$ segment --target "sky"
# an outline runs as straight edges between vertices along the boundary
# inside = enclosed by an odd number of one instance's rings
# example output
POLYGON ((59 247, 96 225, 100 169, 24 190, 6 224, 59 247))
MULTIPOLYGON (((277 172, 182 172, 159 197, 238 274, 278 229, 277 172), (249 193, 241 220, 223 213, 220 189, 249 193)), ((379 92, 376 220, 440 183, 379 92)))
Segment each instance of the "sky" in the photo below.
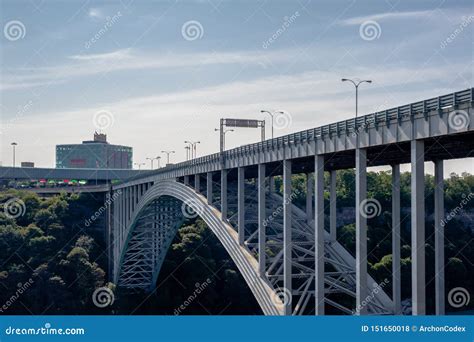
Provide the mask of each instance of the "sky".
MULTIPOLYGON (((12 141, 17 142, 17 161, 33 161, 39 167, 55 167, 55 144, 79 143, 91 139, 94 131, 99 130, 107 134, 109 142, 134 147, 134 162, 141 163, 148 157, 164 156, 161 150, 176 150, 171 162, 185 160, 184 140, 200 141, 197 150, 198 156, 218 152, 219 137, 216 131, 221 117, 232 118, 268 119, 260 110, 285 111, 274 132, 278 136, 354 117, 354 87, 341 81, 341 77, 369 79, 374 83, 360 85, 359 114, 365 114, 473 87, 474 2, 470 1, 343 1, 277 0, 269 1, 234 0, 145 1, 133 0, 110 1, 0 0, 0 23, 3 28, 0 49, 0 109, 1 113, 0 160, 4 166, 12 164, 12 141)), ((237 129, 226 136, 226 147, 230 148, 259 141, 259 130, 237 129)), ((446 172, 474 172, 474 159, 447 162, 446 172)))

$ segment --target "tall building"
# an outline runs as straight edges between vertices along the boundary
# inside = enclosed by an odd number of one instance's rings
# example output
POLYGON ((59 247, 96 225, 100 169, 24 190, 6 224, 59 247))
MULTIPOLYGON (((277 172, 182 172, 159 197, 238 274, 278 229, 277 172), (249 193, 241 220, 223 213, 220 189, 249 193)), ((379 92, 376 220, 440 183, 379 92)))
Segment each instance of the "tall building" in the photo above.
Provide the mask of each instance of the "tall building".
POLYGON ((95 132, 93 141, 83 141, 82 144, 64 144, 56 146, 56 168, 90 168, 113 169, 132 169, 132 160, 133 152, 132 147, 108 144, 106 134, 99 133, 95 132))

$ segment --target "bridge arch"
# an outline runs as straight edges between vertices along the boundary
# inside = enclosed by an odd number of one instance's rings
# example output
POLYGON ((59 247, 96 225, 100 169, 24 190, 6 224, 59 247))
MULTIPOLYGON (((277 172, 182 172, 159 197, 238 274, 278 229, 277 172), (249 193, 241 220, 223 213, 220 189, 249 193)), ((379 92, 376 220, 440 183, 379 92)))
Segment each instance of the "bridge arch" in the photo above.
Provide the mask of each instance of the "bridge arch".
MULTIPOLYGON (((118 261, 114 266, 114 280, 119 286, 127 272, 123 267, 127 259, 127 254, 130 249, 140 249, 140 245, 143 250, 134 250, 143 257, 143 253, 150 253, 150 249, 158 250, 156 263, 152 263, 153 273, 150 278, 149 289, 155 286, 161 265, 171 243, 183 219, 183 203, 190 207, 200 216, 222 244, 236 265, 259 304, 264 314, 269 315, 283 315, 283 304, 278 296, 276 296, 273 287, 263 278, 259 276, 257 262, 248 249, 239 245, 237 234, 231 225, 221 220, 219 211, 213 207, 207 204, 207 199, 189 187, 173 180, 165 180, 157 182, 145 192, 136 205, 128 225, 124 227, 124 239, 118 249, 118 261), (141 217, 147 214, 147 209, 161 199, 171 199, 179 201, 176 203, 171 200, 167 216, 174 222, 166 227, 158 227, 158 229, 168 229, 168 238, 163 238, 161 249, 153 246, 153 242, 133 244, 134 234, 139 228, 141 217), (176 210, 177 203, 179 208, 176 210)), ((131 264, 138 262, 132 258, 131 264)))

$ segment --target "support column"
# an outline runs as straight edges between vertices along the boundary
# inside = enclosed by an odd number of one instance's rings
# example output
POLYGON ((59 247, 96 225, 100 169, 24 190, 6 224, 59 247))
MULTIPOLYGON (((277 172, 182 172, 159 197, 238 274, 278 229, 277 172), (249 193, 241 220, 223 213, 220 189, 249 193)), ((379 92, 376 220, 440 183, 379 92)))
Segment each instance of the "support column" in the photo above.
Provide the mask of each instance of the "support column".
POLYGON ((283 275, 284 289, 287 295, 288 299, 285 303, 284 311, 284 315, 292 315, 292 231, 292 214, 291 191, 292 165, 290 160, 284 160, 283 163, 283 275))
POLYGON ((189 185, 190 181, 189 183, 189 175, 185 175, 184 178, 184 183, 185 185, 189 185))
POLYGON ((265 251, 266 245, 266 210, 265 187, 265 164, 258 164, 258 178, 257 182, 258 194, 258 248, 259 273, 263 278, 265 276, 266 266, 266 255, 265 251))
POLYGON ((200 192, 200 187, 201 189, 200 182, 200 176, 199 174, 195 174, 194 178, 195 180, 195 189, 199 194, 200 192))
POLYGON ((335 242, 337 239, 337 218, 336 205, 337 201, 336 186, 336 170, 331 170, 330 173, 330 218, 329 216, 330 224, 330 237, 331 241, 335 242))
POLYGON ((274 193, 275 191, 275 178, 272 176, 270 176, 268 180, 269 184, 269 191, 270 193, 274 193))
POLYGON ((238 181, 237 179, 238 185, 238 237, 239 245, 243 246, 245 238, 245 171, 244 167, 239 167, 238 170, 238 181))
POLYGON ((434 216, 435 224, 435 293, 436 315, 445 315, 445 282, 444 269, 445 265, 444 254, 444 177, 444 171, 443 160, 435 160, 434 176, 435 178, 434 196, 435 212, 434 216))
POLYGON ((132 216, 133 209, 132 204, 133 206, 133 199, 132 201, 133 196, 132 191, 132 187, 128 187, 128 218, 126 219, 130 220, 132 216))
POLYGON ((356 215, 356 314, 361 315, 367 314, 367 305, 363 305, 367 295, 367 220, 363 206, 367 199, 367 171, 366 169, 367 165, 366 150, 357 147, 356 152, 356 215))
POLYGON ((228 210, 227 201, 227 170, 223 169, 221 171, 221 219, 226 221, 227 217, 227 208, 228 210))
POLYGON ((397 163, 396 165, 392 165, 392 285, 394 309, 394 315, 401 315, 401 275, 400 252, 400 234, 401 232, 400 225, 400 167, 397 163))
POLYGON ((313 188, 314 184, 311 180, 310 173, 306 173, 306 211, 307 223, 310 224, 313 219, 313 188))
POLYGON ((207 185, 206 183, 207 191, 206 190, 207 203, 210 205, 212 205, 213 201, 213 195, 212 172, 208 172, 207 175, 207 185))
POLYGON ((315 315, 324 315, 325 302, 324 299, 324 232, 325 234, 324 225, 324 156, 320 155, 315 155, 315 170, 314 174, 315 184, 315 315))
POLYGON ((412 309, 413 315, 425 315, 426 311, 425 276, 425 221, 424 188, 424 142, 419 140, 411 140, 411 227, 412 275, 412 309))

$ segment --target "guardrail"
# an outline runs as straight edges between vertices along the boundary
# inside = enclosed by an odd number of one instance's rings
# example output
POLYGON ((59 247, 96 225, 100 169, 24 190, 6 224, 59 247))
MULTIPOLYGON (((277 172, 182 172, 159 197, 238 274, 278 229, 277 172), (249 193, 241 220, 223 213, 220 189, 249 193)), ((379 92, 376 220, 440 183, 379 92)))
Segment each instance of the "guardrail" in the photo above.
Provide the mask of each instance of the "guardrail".
MULTIPOLYGON (((316 140, 328 135, 357 132, 360 128, 365 129, 376 126, 382 123, 388 125, 395 119, 399 122, 403 119, 409 117, 419 114, 426 114, 431 111, 441 110, 447 108, 456 106, 462 103, 470 102, 474 102, 474 88, 468 88, 468 89, 437 97, 389 109, 377 112, 327 125, 290 134, 256 143, 246 145, 229 150, 223 152, 225 158, 248 154, 249 152, 283 146, 289 143, 297 143, 316 140)), ((220 153, 215 153, 191 160, 168 166, 150 173, 147 175, 156 175, 165 172, 210 162, 216 162, 220 161, 220 153)))

